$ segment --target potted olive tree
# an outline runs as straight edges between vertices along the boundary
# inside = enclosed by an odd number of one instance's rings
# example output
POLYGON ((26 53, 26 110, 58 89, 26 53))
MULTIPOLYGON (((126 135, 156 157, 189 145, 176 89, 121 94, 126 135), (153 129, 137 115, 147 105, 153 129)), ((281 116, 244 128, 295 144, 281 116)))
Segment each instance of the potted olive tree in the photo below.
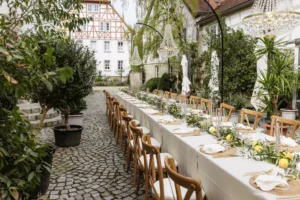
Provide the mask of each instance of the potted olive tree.
MULTIPOLYGON (((84 103, 83 98, 92 92, 93 85, 96 75, 96 61, 92 52, 88 50, 88 48, 78 44, 73 40, 68 38, 56 42, 53 46, 54 50, 53 53, 56 58, 56 62, 53 66, 53 70, 63 67, 68 66, 73 73, 73 78, 66 81, 65 85, 62 81, 58 81, 56 85, 55 83, 51 92, 47 91, 43 85, 33 95, 34 99, 40 103, 43 111, 43 116, 46 116, 47 111, 53 108, 59 110, 64 117, 64 125, 58 126, 54 128, 55 140, 56 145, 62 147, 68 147, 80 145, 81 135, 83 129, 82 125, 75 125, 69 122, 69 117, 72 111, 80 111, 86 107, 84 103)), ((44 117, 42 117, 39 125, 43 124, 44 117)))

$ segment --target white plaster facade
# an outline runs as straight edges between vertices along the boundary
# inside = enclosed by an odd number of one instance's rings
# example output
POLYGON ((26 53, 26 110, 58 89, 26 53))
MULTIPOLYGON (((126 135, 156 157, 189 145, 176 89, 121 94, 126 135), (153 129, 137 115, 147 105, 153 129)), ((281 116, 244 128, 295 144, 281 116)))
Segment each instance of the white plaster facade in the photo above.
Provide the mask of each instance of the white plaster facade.
POLYGON ((119 62, 122 62, 122 66, 124 70, 123 76, 125 81, 125 76, 127 76, 130 70, 129 58, 130 46, 130 42, 126 41, 112 40, 77 40, 77 42, 81 43, 86 46, 95 53, 95 57, 97 61, 97 69, 98 71, 102 71, 102 75, 104 76, 111 77, 119 77, 118 70, 120 66, 119 67, 119 62), (123 44, 123 50, 118 48, 118 45, 121 41, 123 44), (111 50, 106 50, 105 47, 105 43, 106 43, 109 42, 109 49, 111 50), (106 63, 108 62, 109 60, 109 69, 107 69, 106 63))
MULTIPOLYGON (((146 73, 145 81, 147 81, 152 78, 157 77, 161 77, 164 73, 168 73, 168 63, 166 62, 162 62, 157 58, 153 59, 152 56, 148 56, 144 65, 145 69, 145 75, 146 73)), ((183 22, 183 26, 185 30, 186 40, 188 42, 196 42, 197 40, 197 32, 198 32, 196 24, 196 20, 193 16, 186 4, 182 3, 182 9, 181 11, 185 18, 183 22)), ((171 73, 176 71, 175 70, 177 69, 171 68, 171 73)))

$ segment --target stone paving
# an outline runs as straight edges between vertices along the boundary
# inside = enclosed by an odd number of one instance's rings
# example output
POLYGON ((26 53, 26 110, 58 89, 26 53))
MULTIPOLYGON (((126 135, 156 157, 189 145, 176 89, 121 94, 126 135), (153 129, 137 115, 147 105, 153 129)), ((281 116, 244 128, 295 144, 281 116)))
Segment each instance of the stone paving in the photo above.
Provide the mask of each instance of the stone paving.
MULTIPOLYGON (((82 136, 81 143, 78 147, 66 148, 57 148, 54 158, 51 178, 51 182, 49 188, 50 199, 57 199, 78 200, 83 199, 88 200, 92 199, 101 200, 122 199, 127 200, 144 199, 144 187, 140 188, 139 195, 135 195, 135 187, 133 184, 133 174, 132 167, 129 173, 126 172, 126 157, 120 149, 115 143, 115 139, 110 130, 105 113, 105 107, 104 96, 102 92, 96 92, 87 98, 88 108, 84 113, 84 130, 82 136)), ((52 129, 43 129, 42 138, 49 143, 54 141, 52 129)))

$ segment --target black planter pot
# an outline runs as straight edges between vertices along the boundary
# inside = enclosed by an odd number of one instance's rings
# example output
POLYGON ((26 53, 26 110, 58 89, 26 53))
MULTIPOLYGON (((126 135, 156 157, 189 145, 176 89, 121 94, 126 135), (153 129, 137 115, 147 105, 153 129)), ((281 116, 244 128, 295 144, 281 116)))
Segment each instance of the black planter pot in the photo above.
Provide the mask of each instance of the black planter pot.
POLYGON ((78 125, 70 125, 71 129, 66 131, 65 126, 58 126, 54 128, 55 144, 60 147, 71 147, 78 146, 80 143, 83 127, 78 125))
MULTIPOLYGON (((30 198, 28 199, 36 199, 42 195, 46 194, 47 191, 50 183, 50 180, 51 172, 43 168, 42 170, 40 184, 35 190, 30 193, 30 198)), ((50 146, 47 152, 47 155, 43 158, 44 162, 48 163, 51 167, 52 165, 53 158, 55 151, 55 147, 51 146, 50 146)))

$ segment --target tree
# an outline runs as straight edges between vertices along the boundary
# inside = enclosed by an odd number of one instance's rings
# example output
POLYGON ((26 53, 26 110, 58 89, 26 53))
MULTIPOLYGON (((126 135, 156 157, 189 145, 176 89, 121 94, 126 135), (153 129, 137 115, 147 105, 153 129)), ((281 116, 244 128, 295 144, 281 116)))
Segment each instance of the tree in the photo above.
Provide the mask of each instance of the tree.
MULTIPOLYGON (((236 94, 244 94, 249 98, 252 94, 257 76, 257 72, 256 65, 257 60, 255 54, 256 43, 257 43, 256 39, 244 34, 243 30, 239 29, 237 30, 227 27, 223 21, 224 37, 225 42, 224 47, 224 86, 224 96, 228 98, 224 101, 230 101, 230 97, 236 94)), ((211 55, 212 51, 216 50, 219 58, 221 54, 221 47, 220 36, 215 34, 212 30, 207 30, 208 34, 204 39, 205 42, 208 46, 208 50, 202 54, 202 63, 205 63, 206 69, 206 73, 210 75, 211 59, 211 55)), ((221 74, 219 72, 219 79, 221 74)))
POLYGON ((32 98, 40 103, 42 108, 43 114, 40 123, 40 128, 42 128, 43 122, 48 111, 53 108, 58 109, 65 115, 65 123, 66 129, 70 129, 68 122, 68 116, 70 113, 70 107, 76 107, 76 104, 81 104, 80 100, 92 92, 93 87, 96 76, 96 61, 94 57, 94 53, 88 50, 88 48, 78 44, 72 39, 67 38, 65 39, 57 40, 53 45, 53 54, 56 58, 55 64, 53 62, 52 69, 53 71, 68 66, 68 69, 73 72, 73 78, 68 80, 64 83, 60 81, 53 85, 52 91, 48 91, 44 85, 37 88, 37 90, 32 93, 32 98))

